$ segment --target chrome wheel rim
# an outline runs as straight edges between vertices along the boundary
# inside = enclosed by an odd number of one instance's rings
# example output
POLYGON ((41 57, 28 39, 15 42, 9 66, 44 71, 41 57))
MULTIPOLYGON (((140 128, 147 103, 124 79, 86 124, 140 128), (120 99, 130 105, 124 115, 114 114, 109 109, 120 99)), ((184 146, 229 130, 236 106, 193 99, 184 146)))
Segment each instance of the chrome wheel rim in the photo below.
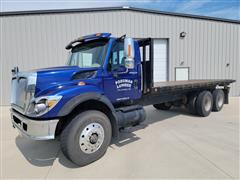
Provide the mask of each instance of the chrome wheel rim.
POLYGON ((85 153, 90 154, 96 152, 101 146, 104 140, 104 130, 102 126, 98 123, 91 123, 85 127, 80 135, 79 140, 80 149, 85 153))
POLYGON ((206 111, 210 111, 211 109, 212 104, 211 99, 208 95, 205 100, 204 106, 206 111))

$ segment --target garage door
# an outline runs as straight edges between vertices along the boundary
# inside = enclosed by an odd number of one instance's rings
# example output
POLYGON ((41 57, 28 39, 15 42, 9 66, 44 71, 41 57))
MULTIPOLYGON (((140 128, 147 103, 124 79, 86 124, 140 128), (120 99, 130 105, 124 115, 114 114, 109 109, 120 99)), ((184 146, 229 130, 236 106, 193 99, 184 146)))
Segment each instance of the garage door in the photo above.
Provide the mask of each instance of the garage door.
POLYGON ((167 45, 168 42, 167 39, 155 39, 154 42, 154 68, 153 76, 154 82, 162 82, 167 81, 167 56, 168 58, 167 54, 168 50, 167 49, 168 46, 167 45))

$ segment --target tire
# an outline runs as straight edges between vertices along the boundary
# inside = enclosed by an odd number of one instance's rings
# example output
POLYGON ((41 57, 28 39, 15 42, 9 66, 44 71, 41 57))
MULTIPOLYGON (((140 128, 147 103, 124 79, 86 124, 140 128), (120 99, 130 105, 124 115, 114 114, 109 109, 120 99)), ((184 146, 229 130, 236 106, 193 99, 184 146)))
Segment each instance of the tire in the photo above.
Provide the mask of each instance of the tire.
POLYGON ((99 111, 90 110, 79 114, 73 118, 73 119, 62 132, 60 142, 62 151, 64 155, 74 163, 80 166, 84 166, 93 162, 101 158, 105 153, 110 143, 112 135, 112 130, 110 121, 106 115, 99 111))
POLYGON ((159 110, 169 110, 172 106, 172 104, 170 103, 163 103, 159 104, 155 104, 152 106, 159 110))
POLYGON ((197 114, 203 117, 205 117, 209 115, 211 113, 213 105, 213 98, 211 92, 207 91, 202 91, 198 96, 196 102, 196 104, 197 114))
POLYGON ((217 112, 221 110, 223 108, 224 102, 224 94, 223 90, 219 89, 215 89, 217 90, 214 90, 212 94, 213 96, 213 108, 212 110, 217 112))
POLYGON ((187 106, 189 113, 193 114, 194 115, 198 114, 197 113, 196 106, 196 102, 198 95, 197 94, 193 94, 188 97, 188 102, 187 106))

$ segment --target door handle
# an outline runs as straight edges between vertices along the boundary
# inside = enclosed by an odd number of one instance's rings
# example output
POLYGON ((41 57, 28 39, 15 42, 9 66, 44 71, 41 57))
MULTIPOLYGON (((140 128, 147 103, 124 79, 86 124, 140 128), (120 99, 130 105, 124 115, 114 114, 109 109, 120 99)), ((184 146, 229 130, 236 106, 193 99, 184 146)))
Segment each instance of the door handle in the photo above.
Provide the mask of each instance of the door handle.
POLYGON ((134 80, 133 87, 134 85, 134 89, 138 89, 138 80, 134 80))
POLYGON ((116 78, 120 77, 119 76, 117 73, 113 73, 113 77, 116 78))

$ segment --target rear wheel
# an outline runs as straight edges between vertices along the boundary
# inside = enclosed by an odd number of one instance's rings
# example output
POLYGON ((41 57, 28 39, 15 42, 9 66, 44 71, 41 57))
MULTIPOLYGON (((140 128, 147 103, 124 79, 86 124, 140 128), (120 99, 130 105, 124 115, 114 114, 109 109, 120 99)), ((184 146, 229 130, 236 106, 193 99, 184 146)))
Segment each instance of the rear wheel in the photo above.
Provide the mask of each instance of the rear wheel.
POLYGON ((172 106, 172 104, 170 103, 163 103, 159 104, 154 104, 153 107, 157 108, 155 109, 164 110, 169 110, 172 106))
POLYGON ((63 131, 61 135, 61 148, 65 156, 69 158, 71 161, 80 166, 83 166, 95 161, 102 157, 105 153, 111 140, 111 131, 112 133, 110 121, 106 115, 99 111, 91 110, 82 113, 76 116, 68 125, 63 131))
POLYGON ((191 114, 196 115, 197 114, 196 105, 197 96, 199 96, 197 94, 193 94, 188 97, 188 102, 187 106, 189 111, 191 114))
POLYGON ((213 96, 213 111, 220 111, 222 108, 224 104, 224 94, 223 90, 219 89, 215 89, 217 90, 214 90, 212 94, 213 96))
POLYGON ((204 117, 208 116, 211 112, 212 111, 213 103, 213 98, 211 92, 207 91, 204 91, 200 93, 197 98, 196 103, 197 114, 204 117))

